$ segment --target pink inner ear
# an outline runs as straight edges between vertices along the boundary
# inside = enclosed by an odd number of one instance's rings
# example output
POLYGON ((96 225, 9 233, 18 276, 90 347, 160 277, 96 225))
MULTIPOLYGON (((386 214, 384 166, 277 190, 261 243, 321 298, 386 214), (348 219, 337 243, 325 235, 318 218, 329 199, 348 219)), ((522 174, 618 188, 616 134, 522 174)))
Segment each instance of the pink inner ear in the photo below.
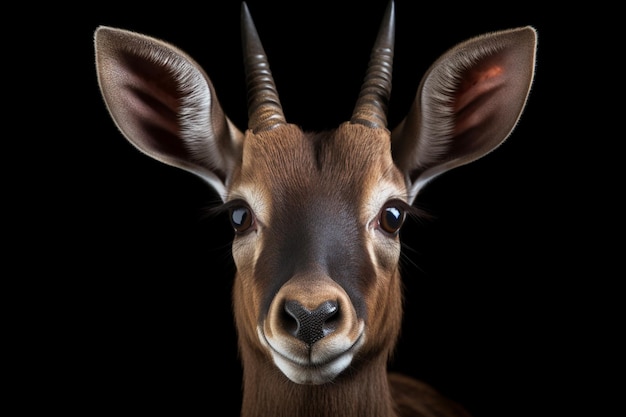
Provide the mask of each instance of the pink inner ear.
POLYGON ((498 78, 500 81, 504 70, 501 66, 497 65, 487 67, 472 71, 462 80, 458 88, 457 100, 455 103, 455 111, 458 111, 477 96, 489 89, 494 83, 498 83, 498 78))
POLYGON ((492 59, 479 66, 471 69, 463 75, 457 89, 453 106, 455 117, 455 135, 459 135, 486 122, 492 113, 498 110, 496 107, 501 99, 494 99, 494 95, 505 86, 507 76, 506 69, 501 65, 493 62, 496 60, 492 59))

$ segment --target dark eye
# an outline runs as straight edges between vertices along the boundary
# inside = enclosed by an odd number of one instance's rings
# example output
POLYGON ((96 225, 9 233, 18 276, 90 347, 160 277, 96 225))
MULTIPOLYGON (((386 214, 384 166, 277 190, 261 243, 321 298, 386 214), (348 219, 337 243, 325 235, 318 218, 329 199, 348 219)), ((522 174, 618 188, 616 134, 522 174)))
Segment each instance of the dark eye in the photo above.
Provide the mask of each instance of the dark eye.
POLYGON ((380 213, 379 218, 379 224, 382 230, 387 233, 393 235, 397 234, 403 224, 406 217, 406 211, 402 204, 395 202, 388 202, 383 208, 380 213))
POLYGON ((243 233, 250 229, 254 223, 254 217, 252 213, 251 209, 246 206, 234 206, 229 211, 229 215, 231 223, 236 233, 243 233))

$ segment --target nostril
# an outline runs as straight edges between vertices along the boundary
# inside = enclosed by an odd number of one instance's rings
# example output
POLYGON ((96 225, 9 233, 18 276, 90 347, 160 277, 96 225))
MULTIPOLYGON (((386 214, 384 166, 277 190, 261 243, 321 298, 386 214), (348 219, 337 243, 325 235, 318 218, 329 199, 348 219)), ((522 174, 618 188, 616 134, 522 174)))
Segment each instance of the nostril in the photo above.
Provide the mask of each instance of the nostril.
POLYGON ((284 306, 285 312, 292 317, 295 322, 290 331, 293 336, 301 340, 309 345, 313 344, 327 335, 333 332, 335 328, 335 320, 333 320, 339 309, 337 301, 325 301, 312 311, 308 310, 297 301, 293 300, 287 300, 284 306))

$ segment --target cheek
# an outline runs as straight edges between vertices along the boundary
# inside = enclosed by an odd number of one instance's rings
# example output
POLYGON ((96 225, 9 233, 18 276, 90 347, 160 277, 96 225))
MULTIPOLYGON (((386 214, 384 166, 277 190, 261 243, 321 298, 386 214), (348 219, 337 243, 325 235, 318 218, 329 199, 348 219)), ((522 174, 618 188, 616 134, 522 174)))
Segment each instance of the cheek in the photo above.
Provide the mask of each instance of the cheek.
POLYGON ((236 238, 232 246, 232 250, 233 258, 236 268, 237 291, 238 305, 243 306, 243 312, 247 317, 246 322, 256 325, 261 297, 260 290, 255 282, 255 267, 258 256, 257 244, 257 239, 253 233, 249 236, 236 238))
POLYGON ((390 276, 394 274, 398 267, 401 249, 401 245, 398 237, 394 238, 389 237, 376 230, 371 230, 368 247, 370 258, 374 260, 374 264, 378 274, 378 276, 390 276))
POLYGON ((249 236, 239 237, 235 238, 232 244, 232 253, 237 272, 246 275, 250 275, 254 268, 254 265, 256 261, 256 239, 253 233, 249 236))
POLYGON ((366 297, 367 301, 369 334, 372 347, 388 346, 389 342, 394 340, 400 326, 402 313, 401 296, 401 284, 398 264, 400 253, 400 245, 399 240, 383 236, 378 232, 373 233, 380 235, 370 241, 368 245, 371 257, 374 261, 374 266, 376 273, 376 277, 372 285, 368 288, 366 297))

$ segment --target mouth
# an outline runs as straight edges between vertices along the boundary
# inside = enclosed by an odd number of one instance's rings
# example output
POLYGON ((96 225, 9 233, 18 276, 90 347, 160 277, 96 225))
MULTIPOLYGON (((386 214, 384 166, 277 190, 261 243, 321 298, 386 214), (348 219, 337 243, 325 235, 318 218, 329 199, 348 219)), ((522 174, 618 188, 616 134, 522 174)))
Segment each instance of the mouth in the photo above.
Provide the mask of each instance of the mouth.
POLYGON ((310 346, 292 338, 285 340, 280 339, 276 340, 268 339, 263 331, 261 326, 257 327, 258 336, 262 344, 267 347, 272 357, 274 364, 280 369, 283 374, 293 382, 298 384, 319 385, 332 381, 351 364, 355 354, 363 344, 365 340, 364 323, 361 322, 358 337, 353 342, 342 338, 329 336, 327 340, 323 339, 310 346))

